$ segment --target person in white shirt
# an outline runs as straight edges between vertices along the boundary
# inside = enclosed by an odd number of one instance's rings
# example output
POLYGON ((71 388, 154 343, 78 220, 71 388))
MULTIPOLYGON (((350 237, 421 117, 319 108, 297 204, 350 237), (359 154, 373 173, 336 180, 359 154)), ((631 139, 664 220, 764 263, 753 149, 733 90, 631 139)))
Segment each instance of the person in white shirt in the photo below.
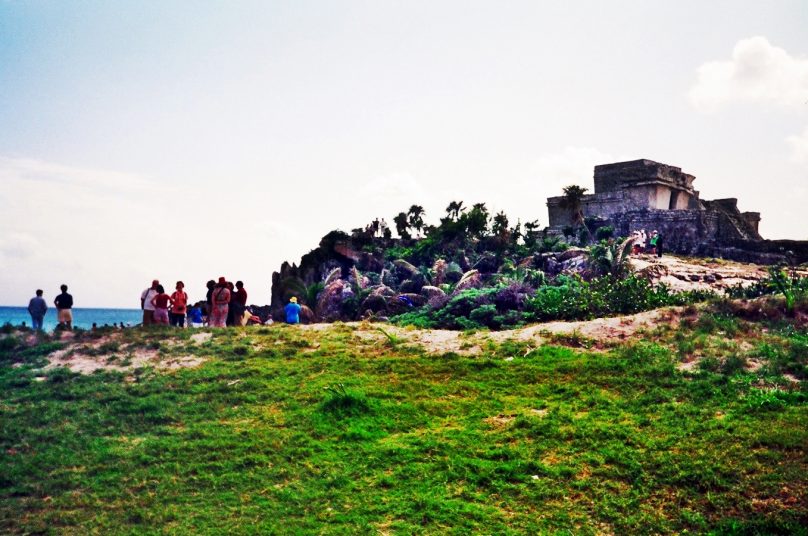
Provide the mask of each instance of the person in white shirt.
POLYGON ((141 295, 141 308, 143 312, 143 320, 142 322, 144 326, 154 324, 154 313, 155 307, 152 303, 152 299, 158 294, 157 288, 160 284, 158 280, 154 279, 152 283, 151 287, 144 290, 141 295))

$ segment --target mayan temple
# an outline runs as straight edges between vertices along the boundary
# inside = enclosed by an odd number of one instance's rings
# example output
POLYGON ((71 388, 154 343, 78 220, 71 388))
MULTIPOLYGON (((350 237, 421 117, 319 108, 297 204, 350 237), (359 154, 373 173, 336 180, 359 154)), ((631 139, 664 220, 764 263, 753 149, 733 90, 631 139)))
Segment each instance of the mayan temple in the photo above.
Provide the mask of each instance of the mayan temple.
MULTIPOLYGON (((682 172, 681 168, 645 159, 594 166, 594 193, 583 197, 580 206, 590 228, 612 225, 616 235, 627 236, 637 229, 657 230, 665 236, 667 250, 683 254, 717 256, 742 260, 774 262, 798 250, 798 256, 803 256, 805 243, 790 241, 765 241, 759 233, 760 213, 739 210, 736 198, 702 200, 694 186, 695 176, 682 172)), ((573 222, 574 215, 563 203, 563 196, 547 198, 550 233, 560 233, 573 222)))

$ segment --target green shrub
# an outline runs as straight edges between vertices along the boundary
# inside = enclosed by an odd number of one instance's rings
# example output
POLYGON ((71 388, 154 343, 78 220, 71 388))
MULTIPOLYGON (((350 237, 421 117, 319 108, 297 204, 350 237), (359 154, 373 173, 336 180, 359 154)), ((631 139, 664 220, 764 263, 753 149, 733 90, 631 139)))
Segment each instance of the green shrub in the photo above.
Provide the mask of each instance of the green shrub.
POLYGON ((595 236, 596 240, 600 241, 601 240, 605 240, 614 236, 614 226, 603 226, 596 229, 595 236))
POLYGON ((321 406, 322 411, 333 415, 343 417, 359 415, 370 411, 370 404, 364 394, 360 392, 356 392, 347 390, 343 383, 338 384, 325 388, 327 395, 321 406))
POLYGON ((476 323, 490 327, 499 327, 494 325, 494 319, 497 315, 497 310, 495 305, 487 304, 479 307, 470 312, 469 318, 476 323))
MULTIPOLYGON (((483 326, 496 329, 528 322, 559 320, 579 320, 624 314, 631 314, 670 305, 683 305, 704 300, 714 295, 710 292, 695 292, 673 293, 664 285, 655 286, 643 279, 632 276, 621 279, 607 275, 588 282, 579 278, 561 275, 555 278, 554 285, 544 285, 520 302, 498 300, 498 295, 509 288, 505 286, 465 290, 452 297, 444 307, 435 311, 424 308, 397 316, 394 320, 399 324, 410 324, 420 327, 439 327, 451 329, 477 329, 483 326)), ((733 321, 728 319, 720 327, 727 331, 734 329, 733 321)))

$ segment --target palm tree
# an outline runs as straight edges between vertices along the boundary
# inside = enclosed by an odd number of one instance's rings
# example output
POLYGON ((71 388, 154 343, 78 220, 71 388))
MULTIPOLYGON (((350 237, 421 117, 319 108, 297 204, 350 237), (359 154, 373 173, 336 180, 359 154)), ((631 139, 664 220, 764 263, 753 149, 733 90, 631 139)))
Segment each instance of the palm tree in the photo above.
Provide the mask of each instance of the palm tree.
POLYGON ((628 238, 622 241, 613 241, 612 243, 604 245, 596 245, 590 249, 589 256, 592 263, 602 275, 610 275, 616 278, 622 278, 628 273, 630 254, 634 242, 634 238, 628 238))
POLYGON ((411 238, 409 231, 410 224, 409 223, 407 214, 401 211, 393 220, 397 232, 401 238, 407 240, 411 238))
POLYGON ((412 205, 409 209, 407 214, 408 216, 408 222, 409 226, 419 232, 424 228, 424 222, 422 218, 425 212, 422 206, 412 205))
POLYGON ((467 225, 467 230, 470 235, 477 238, 482 237, 486 232, 488 227, 489 213, 484 203, 476 203, 469 212, 464 215, 467 225))
POLYGON ((463 210, 463 201, 455 202, 457 201, 452 201, 447 207, 446 211, 449 216, 451 220, 457 220, 460 214, 463 210))
POLYGON ((564 194, 561 201, 561 206, 571 212, 574 226, 584 226, 591 242, 593 239, 591 233, 585 223, 582 200, 588 189, 575 185, 570 185, 563 188, 564 194))

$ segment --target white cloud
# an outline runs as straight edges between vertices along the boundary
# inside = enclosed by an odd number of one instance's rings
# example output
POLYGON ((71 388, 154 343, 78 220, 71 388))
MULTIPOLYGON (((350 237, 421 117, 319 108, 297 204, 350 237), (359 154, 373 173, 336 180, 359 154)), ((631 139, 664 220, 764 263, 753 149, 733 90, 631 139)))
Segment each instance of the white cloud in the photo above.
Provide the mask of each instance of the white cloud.
POLYGON ((808 125, 801 134, 790 136, 785 141, 790 145, 792 153, 791 157, 793 161, 799 164, 808 164, 808 125))
POLYGON ((702 112, 713 112, 724 106, 736 103, 772 104, 802 110, 808 110, 808 58, 793 57, 786 50, 772 45, 765 37, 757 36, 740 40, 734 47, 730 60, 704 62, 697 70, 697 80, 690 90, 688 96, 692 105, 702 112))
POLYGON ((154 192, 167 190, 166 188, 137 174, 125 173, 115 171, 81 168, 46 162, 40 160, 27 158, 12 158, 0 156, 0 180, 5 181, 17 180, 53 184, 63 184, 73 187, 91 189, 95 191, 113 190, 154 192))

